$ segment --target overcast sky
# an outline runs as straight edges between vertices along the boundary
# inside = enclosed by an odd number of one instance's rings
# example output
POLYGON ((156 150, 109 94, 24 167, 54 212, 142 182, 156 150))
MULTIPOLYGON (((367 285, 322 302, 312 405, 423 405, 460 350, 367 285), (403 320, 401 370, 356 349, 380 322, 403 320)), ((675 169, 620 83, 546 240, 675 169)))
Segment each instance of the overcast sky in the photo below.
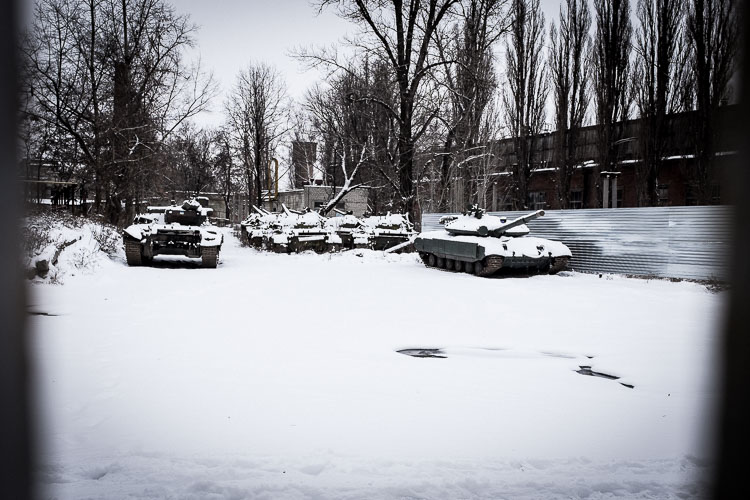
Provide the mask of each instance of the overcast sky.
POLYGON ((221 105, 224 93, 232 87, 239 71, 250 62, 262 61, 273 65, 284 75, 291 98, 301 99, 306 89, 320 77, 317 71, 305 71, 301 64, 288 53, 300 45, 309 46, 330 45, 336 43, 347 33, 353 33, 353 25, 339 18, 330 9, 318 15, 316 10, 305 0, 169 0, 180 13, 187 13, 200 28, 197 37, 197 46, 204 68, 212 71, 222 90, 222 94, 213 104, 214 112, 200 118, 200 124, 215 125, 221 123, 221 105))
MULTIPOLYGON (((197 37, 197 46, 204 68, 213 72, 222 92, 213 104, 213 111, 198 118, 199 125, 219 125, 222 119, 221 111, 224 93, 232 87, 239 71, 251 61, 263 61, 273 65, 284 75, 291 98, 299 100, 304 96, 305 90, 322 77, 317 71, 305 71, 301 64, 288 53, 300 45, 307 47, 336 44, 342 40, 346 34, 353 34, 356 29, 352 24, 337 17, 332 8, 319 13, 307 0, 166 0, 173 4, 179 13, 187 13, 200 28, 197 37)), ((541 0, 547 30, 551 17, 557 18, 560 0, 541 0)))

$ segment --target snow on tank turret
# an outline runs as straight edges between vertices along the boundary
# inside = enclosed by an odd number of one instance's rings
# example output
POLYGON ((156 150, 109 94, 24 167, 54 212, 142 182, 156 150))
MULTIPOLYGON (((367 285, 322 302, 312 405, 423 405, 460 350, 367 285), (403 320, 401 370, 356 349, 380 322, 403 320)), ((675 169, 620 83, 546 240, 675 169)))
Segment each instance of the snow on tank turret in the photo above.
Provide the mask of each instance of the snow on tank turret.
POLYGON ((510 221, 505 218, 485 214, 485 211, 474 206, 463 215, 442 217, 440 223, 445 225, 445 231, 436 231, 421 233, 414 241, 415 248, 426 265, 451 270, 470 272, 480 276, 488 276, 502 269, 523 269, 535 272, 547 272, 554 274, 564 269, 572 255, 568 247, 559 242, 530 236, 526 222, 544 216, 544 211, 540 210, 510 221))
POLYGON ((327 251, 327 244, 328 234, 324 228, 325 218, 318 213, 307 208, 303 211, 299 212, 291 211, 282 203, 282 208, 292 222, 288 234, 288 243, 290 252, 298 252, 310 250, 320 253, 327 251))
POLYGON ((241 238, 243 242, 259 250, 266 246, 273 232, 272 228, 280 226, 279 220, 284 214, 276 214, 262 208, 259 208, 254 205, 252 207, 255 213, 251 213, 246 219, 241 222, 241 238))
POLYGON ((351 249, 355 248, 355 240, 360 240, 364 239, 365 243, 361 246, 367 246, 369 240, 369 236, 362 223, 358 218, 354 216, 352 211, 344 212, 334 208, 337 216, 328 218, 324 223, 324 227, 328 234, 328 246, 331 251, 337 251, 343 249, 351 249))

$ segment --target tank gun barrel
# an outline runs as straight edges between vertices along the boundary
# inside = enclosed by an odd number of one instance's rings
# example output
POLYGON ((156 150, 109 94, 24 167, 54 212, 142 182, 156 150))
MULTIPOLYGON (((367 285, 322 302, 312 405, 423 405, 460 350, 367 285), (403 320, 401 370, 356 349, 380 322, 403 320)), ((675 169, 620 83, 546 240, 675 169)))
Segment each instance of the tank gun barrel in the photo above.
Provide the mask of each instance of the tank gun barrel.
POLYGON ((493 230, 492 235, 499 236, 511 229, 543 216, 545 214, 544 210, 538 210, 530 214, 519 217, 504 224, 493 230))
POLYGON ((258 214, 262 216, 264 215, 268 215, 268 212, 254 205, 252 205, 252 207, 258 214))

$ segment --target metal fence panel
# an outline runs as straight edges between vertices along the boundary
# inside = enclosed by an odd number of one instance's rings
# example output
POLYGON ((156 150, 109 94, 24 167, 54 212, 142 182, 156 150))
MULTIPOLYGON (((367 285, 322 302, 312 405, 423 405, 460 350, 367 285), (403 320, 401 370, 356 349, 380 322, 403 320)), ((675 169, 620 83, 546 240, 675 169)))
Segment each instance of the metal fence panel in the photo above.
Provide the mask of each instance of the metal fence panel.
MULTIPOLYGON (((727 280, 732 208, 727 206, 686 206, 682 207, 658 207, 546 211, 545 216, 532 221, 527 224, 534 236, 561 241, 569 247, 573 254, 570 264, 571 270, 654 276, 670 278, 707 279, 727 280)), ((438 219, 445 214, 426 214, 422 218, 422 231, 442 229, 438 219)), ((530 212, 492 212, 491 215, 502 215, 512 219, 530 212)))

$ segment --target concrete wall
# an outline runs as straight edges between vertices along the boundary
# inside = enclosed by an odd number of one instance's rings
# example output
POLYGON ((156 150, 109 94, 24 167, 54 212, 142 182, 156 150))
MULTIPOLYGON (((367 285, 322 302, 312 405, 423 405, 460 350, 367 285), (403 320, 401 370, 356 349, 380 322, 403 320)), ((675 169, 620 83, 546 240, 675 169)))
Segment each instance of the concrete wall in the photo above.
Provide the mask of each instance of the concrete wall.
MULTIPOLYGON (((333 188, 329 186, 320 186, 306 185, 303 189, 280 192, 277 200, 267 202, 265 206, 267 209, 276 212, 281 211, 281 205, 282 203, 290 209, 297 210, 302 210, 306 208, 317 210, 326 204, 338 192, 338 188, 333 188)), ((345 196, 336 208, 343 211, 352 211, 355 216, 361 216, 367 211, 369 191, 368 188, 356 188, 345 196)), ((330 212, 329 216, 334 215, 330 212)))

